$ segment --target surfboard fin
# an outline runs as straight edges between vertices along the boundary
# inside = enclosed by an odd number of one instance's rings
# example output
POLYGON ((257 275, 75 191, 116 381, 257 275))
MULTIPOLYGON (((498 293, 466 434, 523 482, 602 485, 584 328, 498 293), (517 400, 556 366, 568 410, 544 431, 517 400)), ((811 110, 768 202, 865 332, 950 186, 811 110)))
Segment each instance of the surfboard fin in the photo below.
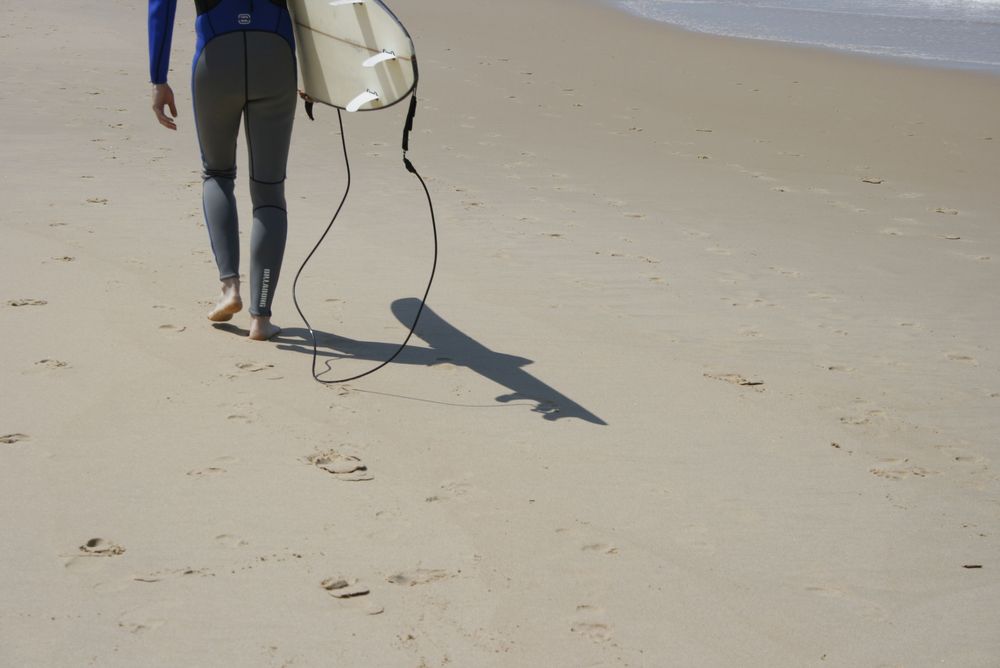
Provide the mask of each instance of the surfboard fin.
POLYGON ((373 101, 379 99, 379 95, 371 90, 365 90, 350 101, 346 107, 346 111, 351 112, 356 112, 363 105, 373 101))
POLYGON ((380 63, 385 61, 397 59, 397 55, 391 52, 383 50, 382 52, 366 59, 362 64, 363 67, 371 68, 380 63))

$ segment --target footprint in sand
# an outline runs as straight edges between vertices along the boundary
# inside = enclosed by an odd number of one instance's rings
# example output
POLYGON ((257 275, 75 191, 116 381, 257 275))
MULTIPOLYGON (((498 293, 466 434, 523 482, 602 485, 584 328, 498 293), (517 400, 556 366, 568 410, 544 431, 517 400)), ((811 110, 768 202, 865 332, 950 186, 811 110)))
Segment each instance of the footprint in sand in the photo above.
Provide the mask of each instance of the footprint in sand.
POLYGON ((451 577, 451 574, 444 570, 438 569, 430 569, 419 568, 411 570, 402 571, 389 576, 385 579, 390 583, 408 586, 414 586, 428 583, 446 578, 451 577))
POLYGON ((368 600, 368 587, 358 583, 352 584, 343 579, 326 578, 321 584, 330 596, 345 601, 360 603, 360 609, 367 615, 380 615, 385 611, 385 607, 374 601, 368 600))
POLYGON ((219 467, 213 467, 215 466, 198 469, 195 469, 187 472, 187 476, 198 477, 207 477, 221 475, 227 473, 226 469, 219 467))
POLYGON ((832 206, 857 214, 866 213, 867 209, 852 204, 848 202, 836 200, 831 200, 827 202, 832 206))
POLYGON ((610 555, 616 554, 620 551, 618 548, 610 544, 602 542, 584 544, 581 548, 582 551, 610 555))
POLYGON ((336 598, 349 598, 366 595, 370 593, 370 589, 366 586, 362 584, 355 578, 349 580, 344 578, 327 578, 321 582, 321 586, 332 596, 336 598))
POLYGON ((889 464, 897 467, 895 468, 884 468, 878 467, 870 469, 870 473, 879 477, 891 480, 900 480, 913 477, 922 478, 937 474, 938 472, 927 469, 917 466, 897 466, 902 464, 906 464, 909 460, 888 459, 890 460, 882 460, 882 463, 889 464))
POLYGON ((612 639, 612 627, 607 617, 605 610, 597 606, 583 604, 577 606, 576 612, 571 622, 570 628, 571 632, 581 635, 595 642, 606 642, 612 639))
POLYGON ((866 411, 864 415, 844 416, 840 418, 840 422, 843 424, 853 425, 858 426, 870 424, 873 419, 885 418, 886 412, 876 409, 866 411))
POLYGON ((365 464, 357 456, 341 454, 333 449, 305 456, 305 461, 320 469, 332 474, 340 480, 353 481, 366 481, 374 479, 373 475, 369 473, 365 464))
POLYGON ((254 373, 273 368, 274 364, 245 361, 236 364, 237 368, 245 372, 254 373))
POLYGON ((424 498, 426 502, 432 502, 456 498, 466 495, 471 487, 471 483, 460 481, 446 481, 440 485, 440 493, 424 498))
POLYGON ((65 368, 69 366, 67 362, 55 359, 46 358, 38 361, 33 364, 36 366, 50 369, 65 368))
POLYGON ((162 331, 168 331, 178 333, 182 332, 186 330, 186 326, 178 326, 171 324, 163 324, 158 327, 162 331))
POLYGON ((0 436, 0 443, 7 444, 12 444, 23 441, 27 440, 30 438, 28 435, 21 433, 11 433, 0 436))
MULTIPOLYGON (((279 380, 284 377, 274 371, 274 364, 254 361, 244 361, 236 364, 235 367, 245 374, 265 372, 262 376, 265 380, 279 380)), ((227 380, 234 380, 239 376, 235 374, 222 374, 227 380)))
POLYGON ((125 552, 125 548, 111 541, 101 538, 92 538, 78 548, 78 553, 67 555, 60 555, 68 558, 64 565, 68 571, 78 575, 84 575, 97 572, 103 569, 106 563, 106 558, 111 558, 119 556, 125 552))
POLYGON ((7 305, 12 307, 33 306, 38 306, 47 305, 48 301, 40 299, 21 298, 7 301, 7 305))
POLYGON ((954 361, 962 362, 968 364, 978 366, 978 361, 973 357, 965 354, 954 352, 946 353, 947 359, 954 361))
POLYGON ((249 424, 256 422, 256 415, 249 415, 241 413, 235 413, 227 415, 226 420, 234 422, 239 422, 249 424))
POLYGON ((619 553, 619 548, 611 543, 600 539, 599 535, 595 534, 590 522, 578 520, 579 527, 559 527, 554 530, 556 534, 564 535, 571 540, 577 543, 579 551, 601 555, 615 555, 619 553))
POLYGON ((776 177, 772 177, 763 172, 751 172, 747 172, 752 178, 760 180, 764 182, 774 182, 778 180, 776 177))
POLYGON ((248 541, 232 534, 221 534, 215 537, 215 541, 222 546, 229 548, 234 548, 243 547, 249 545, 248 541))
POLYGON ((78 548, 82 555, 98 557, 108 557, 119 556, 125 552, 125 548, 111 541, 101 538, 92 538, 78 548))
POLYGON ((707 252, 722 256, 731 256, 734 252, 730 249, 724 248, 715 246, 717 247, 708 247, 704 249, 707 252))
POLYGON ((856 370, 852 367, 844 365, 835 364, 833 365, 823 365, 826 370, 839 372, 850 373, 856 370))
POLYGON ((764 381, 760 380, 754 380, 748 379, 739 374, 727 373, 704 373, 703 376, 707 378, 718 380, 741 386, 746 386, 755 387, 759 392, 763 390, 764 381))
POLYGON ((705 239, 711 237, 710 233, 699 230, 689 229, 681 229, 684 235, 691 239, 705 239))
POLYGON ((119 621, 118 626, 132 634, 138 634, 153 630, 162 626, 166 623, 165 619, 153 618, 151 619, 143 619, 142 621, 132 620, 127 620, 119 621))
POLYGON ((227 469, 222 466, 226 464, 232 464, 238 462, 240 458, 233 456, 221 456, 213 460, 212 464, 206 467, 191 470, 187 472, 187 476, 198 477, 209 477, 222 475, 227 473, 227 469))
POLYGON ((182 569, 173 569, 132 576, 132 580, 138 582, 153 583, 172 578, 196 575, 204 577, 213 577, 216 575, 207 569, 180 568, 182 569))

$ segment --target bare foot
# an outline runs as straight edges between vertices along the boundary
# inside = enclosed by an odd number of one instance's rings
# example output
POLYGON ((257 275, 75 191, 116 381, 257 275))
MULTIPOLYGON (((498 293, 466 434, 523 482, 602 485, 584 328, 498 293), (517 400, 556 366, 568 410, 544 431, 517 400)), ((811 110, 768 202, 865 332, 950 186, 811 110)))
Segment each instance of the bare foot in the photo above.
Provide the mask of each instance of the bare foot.
POLYGON ((208 315, 208 319, 215 322, 225 322, 231 320, 234 314, 242 310, 242 300, 239 293, 240 284, 238 278, 229 278, 222 281, 222 289, 220 298, 208 315))
POLYGON ((251 340, 262 341, 268 340, 278 334, 282 330, 278 326, 270 323, 270 317, 262 316, 253 316, 251 322, 249 337, 251 340))

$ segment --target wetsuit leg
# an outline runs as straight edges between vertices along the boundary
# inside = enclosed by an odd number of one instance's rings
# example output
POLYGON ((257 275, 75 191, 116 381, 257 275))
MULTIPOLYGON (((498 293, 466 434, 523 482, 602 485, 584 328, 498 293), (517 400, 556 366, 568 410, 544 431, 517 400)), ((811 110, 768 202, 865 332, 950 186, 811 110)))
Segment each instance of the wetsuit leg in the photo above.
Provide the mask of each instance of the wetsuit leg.
POLYGON ((237 209, 234 191, 236 171, 236 146, 242 112, 246 102, 245 79, 245 61, 242 35, 235 33, 221 36, 211 41, 201 53, 194 69, 192 86, 196 128, 203 161, 203 210, 212 248, 219 271, 220 280, 239 276, 239 242, 237 209))
POLYGON ((249 157, 250 191, 253 204, 253 225, 251 237, 251 257, 250 278, 252 301, 249 312, 253 315, 271 316, 270 308, 279 277, 287 232, 287 217, 284 182, 297 95, 296 90, 296 68, 293 51, 285 39, 274 33, 248 31, 243 33, 247 43, 247 69, 252 75, 248 82, 247 101, 244 112, 244 124, 249 157))
POLYGON ((196 121, 204 168, 203 204, 212 247, 222 279, 239 275, 239 239, 234 186, 236 171, 236 142, 242 115, 249 154, 250 190, 253 207, 250 278, 251 297, 250 314, 258 316, 271 316, 270 308, 280 271, 287 230, 287 217, 284 190, 285 171, 296 102, 296 72, 293 52, 286 39, 275 33, 239 31, 221 35, 209 41, 200 55, 194 70, 193 93, 196 121))

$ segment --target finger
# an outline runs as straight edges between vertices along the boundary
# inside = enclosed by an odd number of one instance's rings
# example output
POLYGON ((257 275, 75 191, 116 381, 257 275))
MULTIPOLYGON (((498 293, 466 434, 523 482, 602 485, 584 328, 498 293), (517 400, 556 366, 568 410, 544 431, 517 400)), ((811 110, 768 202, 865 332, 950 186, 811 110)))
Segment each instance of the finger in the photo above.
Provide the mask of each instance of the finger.
POLYGON ((178 114, 177 111, 174 101, 172 99, 168 102, 169 106, 172 117, 176 118, 178 114))
POLYGON ((162 108, 154 108, 154 111, 156 114, 158 122, 165 127, 172 130, 176 130, 176 124, 172 118, 167 116, 163 111, 162 108))

